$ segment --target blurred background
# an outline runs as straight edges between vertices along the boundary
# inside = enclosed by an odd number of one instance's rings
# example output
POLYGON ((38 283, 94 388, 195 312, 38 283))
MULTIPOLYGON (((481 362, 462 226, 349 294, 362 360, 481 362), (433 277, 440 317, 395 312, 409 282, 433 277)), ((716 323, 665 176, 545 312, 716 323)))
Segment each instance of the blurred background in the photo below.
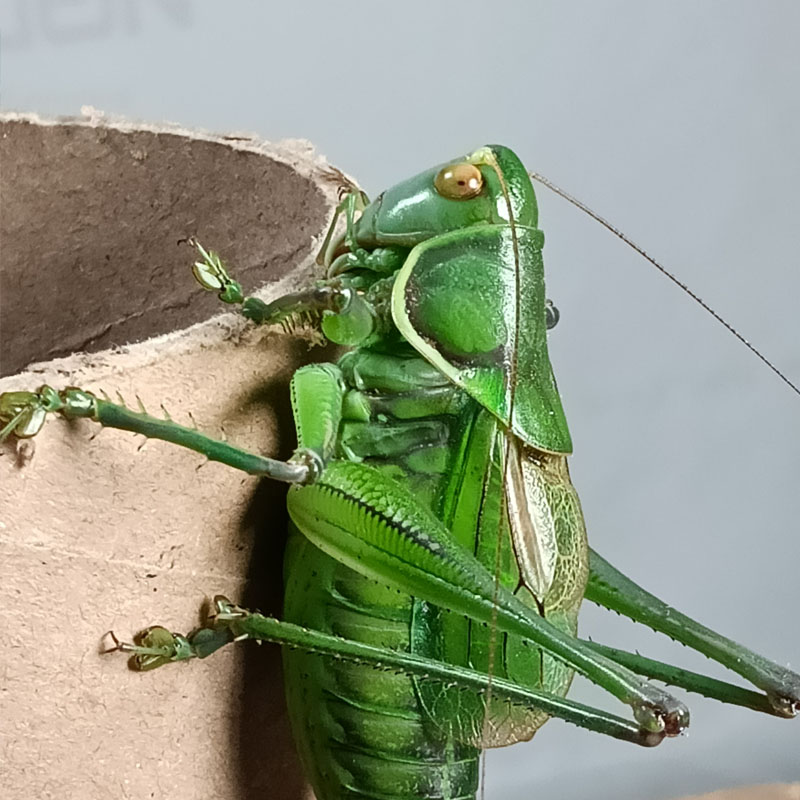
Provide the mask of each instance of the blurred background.
MULTIPOLYGON (((86 103, 112 114, 151 121, 168 120, 219 132, 249 131, 268 139, 305 138, 373 195, 396 181, 490 141, 510 145, 530 168, 542 172, 610 219, 663 261, 794 380, 800 381, 798 337, 800 177, 800 5, 795 0, 675 2, 626 1, 428 2, 201 2, 197 0, 0 0, 0 99, 3 109, 73 116, 86 103)), ((650 590, 691 615, 777 661, 800 668, 799 624, 800 400, 717 323, 610 234, 542 188, 540 223, 547 235, 548 293, 561 311, 561 322, 551 334, 551 354, 576 447, 572 467, 594 547, 650 590)), ((729 786, 800 779, 800 726, 691 696, 692 732, 648 752, 553 721, 529 743, 489 753, 486 772, 487 798, 667 798, 729 786)), ((722 676, 704 659, 608 613, 587 605, 582 618, 582 634, 722 676)), ((594 688, 576 680, 574 698, 615 707, 594 688)))

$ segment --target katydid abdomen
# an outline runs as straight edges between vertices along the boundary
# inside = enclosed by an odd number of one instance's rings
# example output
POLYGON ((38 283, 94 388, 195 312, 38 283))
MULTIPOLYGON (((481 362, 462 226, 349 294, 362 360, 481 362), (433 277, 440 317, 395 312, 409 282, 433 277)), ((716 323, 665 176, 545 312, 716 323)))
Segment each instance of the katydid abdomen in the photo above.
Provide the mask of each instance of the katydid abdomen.
MULTIPOLYGON (((392 354, 363 350, 350 353, 340 361, 345 389, 338 456, 371 465, 405 487, 446 525, 458 542, 474 554, 499 581, 559 628, 573 635, 587 574, 587 549, 580 511, 562 458, 529 451, 528 458, 542 478, 543 496, 554 512, 558 554, 548 590, 536 598, 521 573, 503 502, 503 439, 496 418, 402 345, 392 354)), ((545 714, 520 710, 501 700, 491 700, 488 715, 484 698, 393 672, 287 649, 285 656, 286 690, 293 730, 304 765, 320 800, 344 798, 473 798, 477 789, 480 748, 529 738, 547 718, 545 714)), ((286 619, 308 628, 391 649, 407 651, 507 678, 563 696, 569 685, 572 672, 534 647, 412 597, 383 582, 366 577, 322 552, 294 528, 286 555, 286 619)))

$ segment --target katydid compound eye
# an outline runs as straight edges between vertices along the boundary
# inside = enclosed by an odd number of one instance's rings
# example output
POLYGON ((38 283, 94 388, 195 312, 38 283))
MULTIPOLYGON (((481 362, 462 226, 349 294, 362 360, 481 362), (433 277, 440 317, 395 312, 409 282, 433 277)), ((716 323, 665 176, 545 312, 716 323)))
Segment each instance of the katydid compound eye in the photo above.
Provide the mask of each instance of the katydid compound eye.
POLYGON ((434 185, 438 193, 445 198, 458 200, 473 198, 481 192, 483 185, 483 178, 479 169, 474 164, 462 163, 444 167, 437 175, 434 180, 434 185))

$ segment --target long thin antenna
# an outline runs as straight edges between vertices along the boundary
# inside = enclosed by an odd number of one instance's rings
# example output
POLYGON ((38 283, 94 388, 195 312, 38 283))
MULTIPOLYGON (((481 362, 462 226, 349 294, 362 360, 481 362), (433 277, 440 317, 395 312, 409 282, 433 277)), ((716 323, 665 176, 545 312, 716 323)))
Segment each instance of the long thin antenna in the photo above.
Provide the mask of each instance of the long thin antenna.
POLYGON ((800 396, 800 388, 784 374, 726 320, 672 273, 616 227, 582 202, 559 187, 543 175, 536 173, 529 173, 530 177, 555 193, 588 215, 611 232, 643 257, 671 281, 679 287, 720 323, 754 354, 787 385, 800 396))

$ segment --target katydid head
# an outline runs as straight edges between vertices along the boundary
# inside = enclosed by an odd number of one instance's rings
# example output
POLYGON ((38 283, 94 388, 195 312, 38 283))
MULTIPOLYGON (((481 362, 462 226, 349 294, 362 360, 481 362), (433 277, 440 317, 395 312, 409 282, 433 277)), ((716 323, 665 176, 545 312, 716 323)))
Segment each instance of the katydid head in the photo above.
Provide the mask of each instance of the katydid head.
POLYGON ((433 167, 388 189, 367 206, 355 224, 355 237, 359 246, 367 248, 391 245, 412 247, 437 235, 481 224, 507 224, 511 222, 536 228, 538 214, 535 195, 527 172, 515 154, 507 148, 491 144, 462 158, 433 167))

